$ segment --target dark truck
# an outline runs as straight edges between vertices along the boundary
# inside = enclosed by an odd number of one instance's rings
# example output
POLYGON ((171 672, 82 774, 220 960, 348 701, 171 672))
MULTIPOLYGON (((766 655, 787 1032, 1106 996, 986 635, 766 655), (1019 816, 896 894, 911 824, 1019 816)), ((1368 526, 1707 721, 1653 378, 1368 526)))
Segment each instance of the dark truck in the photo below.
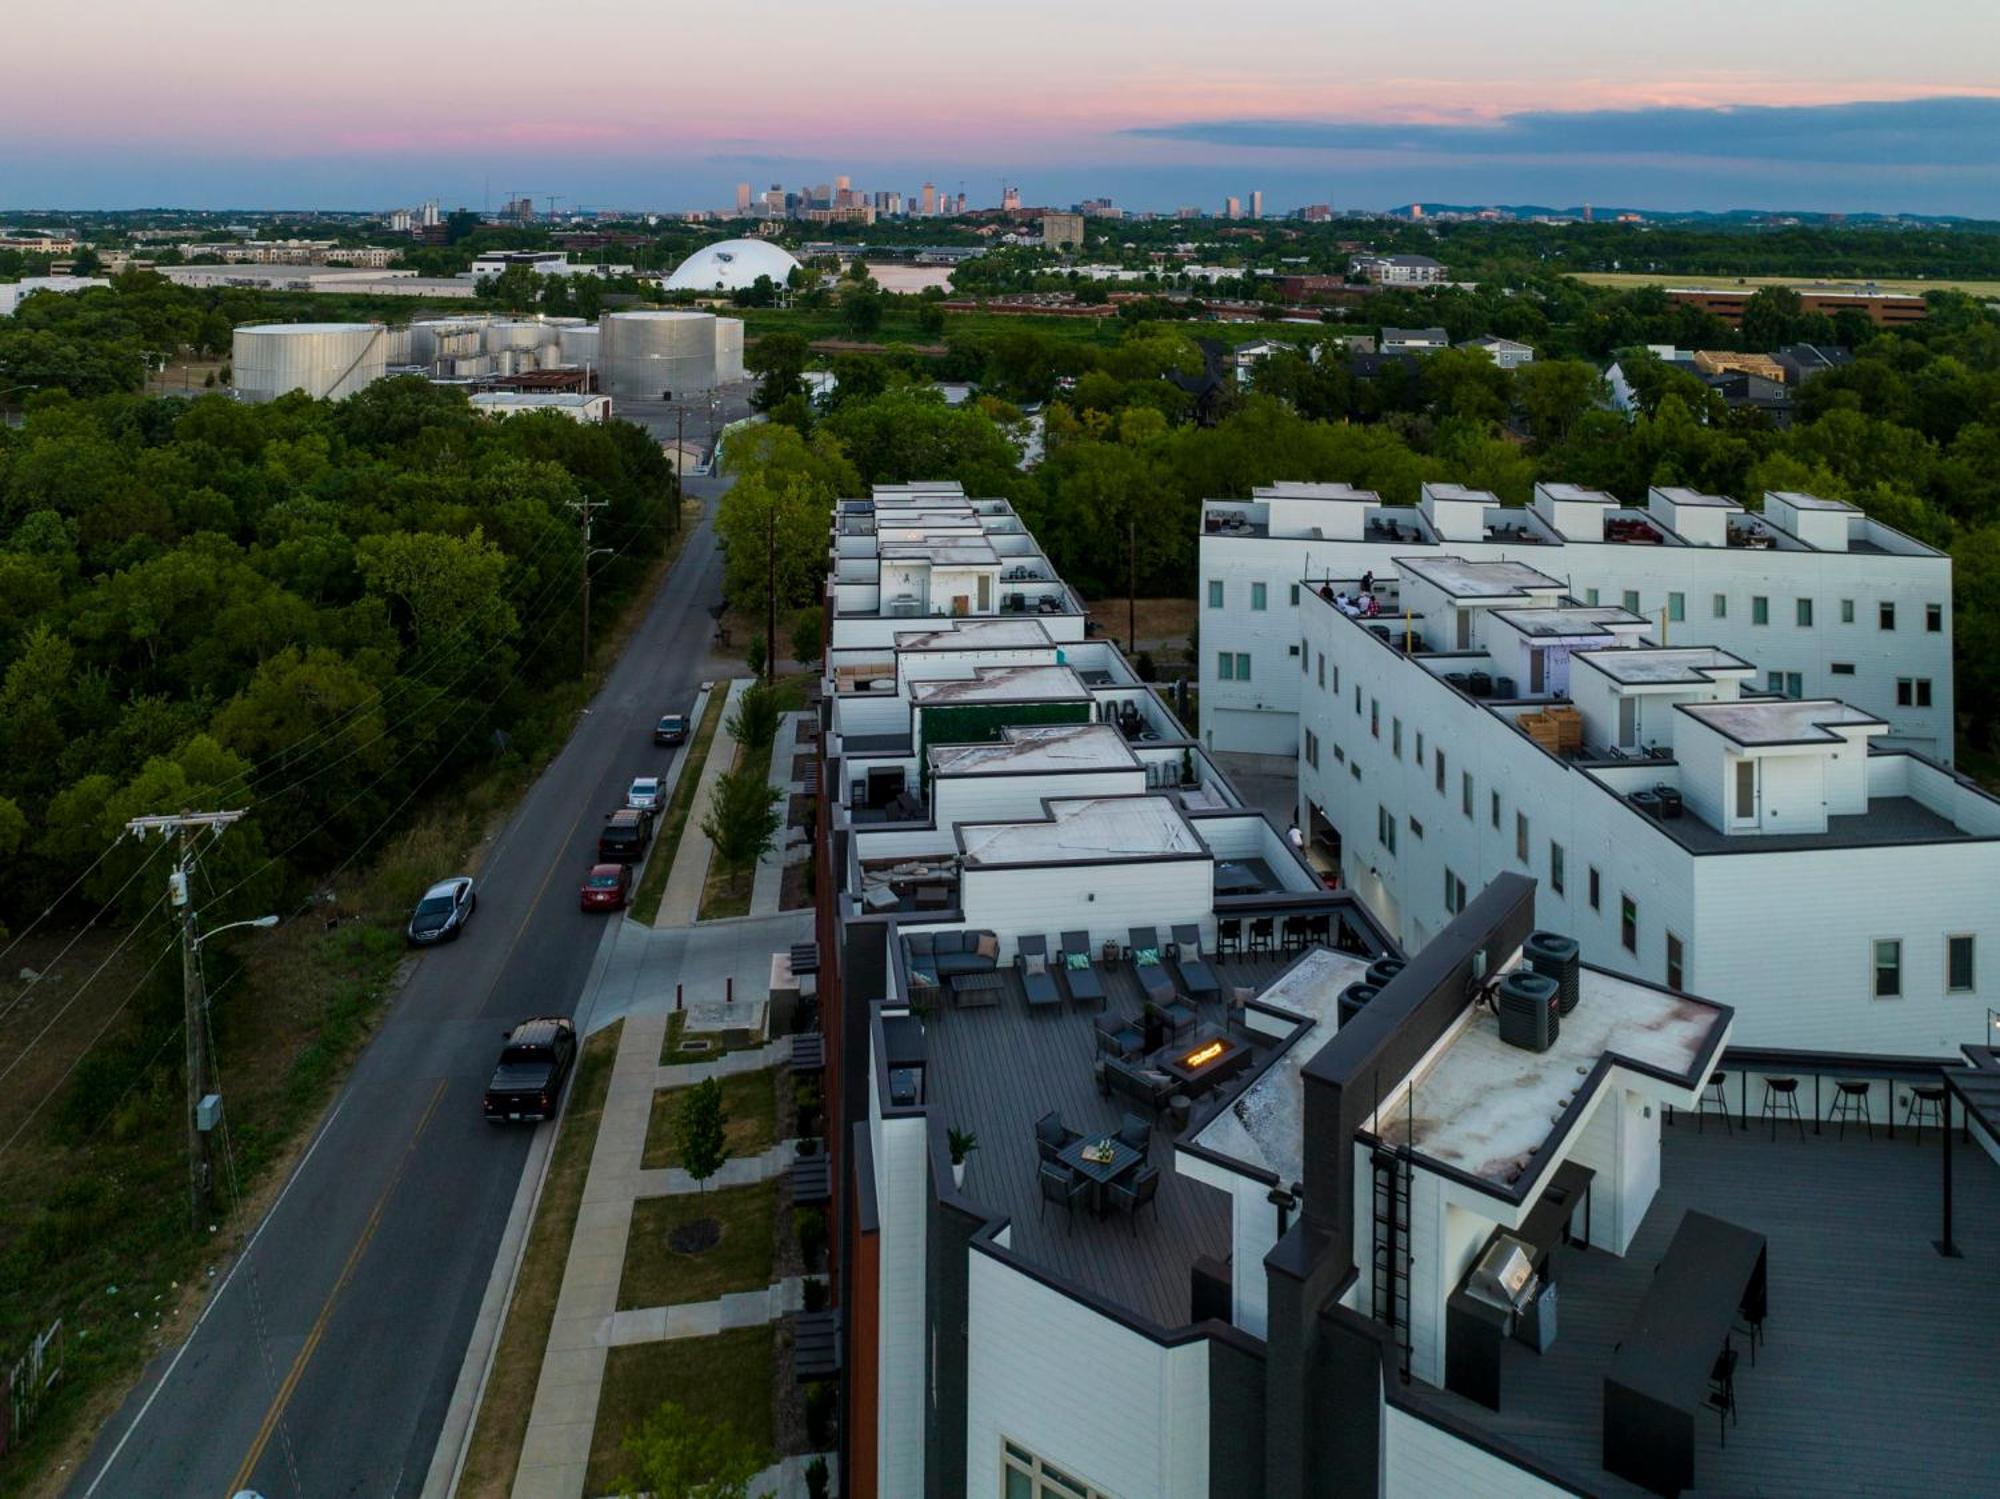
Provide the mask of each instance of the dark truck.
POLYGON ((506 1042, 484 1096, 484 1116, 489 1122, 536 1121, 554 1117, 562 1089, 573 1066, 577 1050, 574 1023, 563 1017, 540 1017, 521 1022, 503 1035, 506 1042))
POLYGON ((652 834, 652 813, 641 809, 625 808, 608 814, 598 840, 598 859, 602 862, 636 863, 643 858, 652 834))

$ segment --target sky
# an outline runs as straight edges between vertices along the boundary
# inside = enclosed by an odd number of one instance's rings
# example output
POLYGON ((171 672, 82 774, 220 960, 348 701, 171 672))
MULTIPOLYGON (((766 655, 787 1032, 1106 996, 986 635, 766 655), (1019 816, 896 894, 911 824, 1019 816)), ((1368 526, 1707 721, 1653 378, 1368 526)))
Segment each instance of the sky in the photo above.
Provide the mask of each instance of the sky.
POLYGON ((1033 205, 1108 196, 1129 209, 1218 208, 1223 195, 1263 191, 1269 212, 1309 203, 1382 208, 1415 201, 1623 207, 1953 213, 2000 219, 2000 29, 1989 0, 1906 0, 1892 8, 1846 0, 1534 0, 1526 6, 1467 0, 1353 7, 1300 0, 1087 0, 923 0, 685 5, 629 0, 460 0, 347 0, 339 6, 272 6, 268 0, 84 0, 19 8, 0 41, 0 207, 382 208, 424 201, 480 208, 518 191, 568 207, 683 209, 733 204, 736 182, 804 184, 849 174, 857 188, 911 192, 926 180, 990 205, 1006 179, 1033 205))

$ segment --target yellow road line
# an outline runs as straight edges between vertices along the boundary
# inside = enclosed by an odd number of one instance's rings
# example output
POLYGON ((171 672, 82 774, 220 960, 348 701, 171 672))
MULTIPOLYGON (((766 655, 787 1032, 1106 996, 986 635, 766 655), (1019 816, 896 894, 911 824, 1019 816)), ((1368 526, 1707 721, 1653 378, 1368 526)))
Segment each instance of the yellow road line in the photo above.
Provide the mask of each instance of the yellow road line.
POLYGON ((228 1490, 232 1495, 248 1487, 255 1469, 330 1322, 336 1306, 380 1224, 388 1203, 405 1173, 418 1145, 446 1090, 447 1080, 440 1078, 416 1130, 406 1146, 395 1171, 378 1198, 337 1279, 265 1415, 254 1440, 228 1490))

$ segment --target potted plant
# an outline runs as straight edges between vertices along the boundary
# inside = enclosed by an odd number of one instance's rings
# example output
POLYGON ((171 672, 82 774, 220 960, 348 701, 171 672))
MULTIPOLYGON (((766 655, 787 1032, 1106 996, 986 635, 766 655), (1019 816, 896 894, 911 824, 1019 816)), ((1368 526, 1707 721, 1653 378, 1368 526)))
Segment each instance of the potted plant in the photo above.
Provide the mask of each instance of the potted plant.
POLYGON ((955 1188, 963 1189, 966 1161, 970 1154, 979 1148, 976 1133, 951 1127, 947 1133, 947 1142, 955 1188))

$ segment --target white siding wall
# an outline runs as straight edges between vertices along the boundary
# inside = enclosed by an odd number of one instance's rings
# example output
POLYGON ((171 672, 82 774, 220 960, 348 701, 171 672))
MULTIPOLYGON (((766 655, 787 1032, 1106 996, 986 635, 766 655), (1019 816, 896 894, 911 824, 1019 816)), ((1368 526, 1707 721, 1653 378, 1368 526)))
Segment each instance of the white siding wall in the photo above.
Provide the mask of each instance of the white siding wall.
POLYGON ((1480 1499, 1567 1499, 1568 1491, 1551 1484, 1416 1417, 1387 1406, 1383 1412, 1383 1499, 1443 1499, 1447 1496, 1476 1496, 1480 1499))
POLYGON ((925 1411, 928 1403, 925 1375, 926 1228, 929 1196, 923 1119, 878 1119, 875 1123, 875 1174, 880 1228, 878 1349, 880 1362, 877 1413, 880 1493, 890 1499, 923 1495, 925 1411))
MULTIPOLYGON (((1439 1177, 1420 1169, 1412 1173, 1410 1204, 1411 1258, 1409 1288, 1412 1376, 1433 1385, 1442 1385, 1444 1374, 1444 1344, 1443 1305, 1450 1286, 1445 1277, 1451 1234, 1446 1223, 1449 1215, 1439 1177)), ((1357 1252, 1372 1255, 1372 1215, 1367 1238, 1358 1237, 1357 1252)))
POLYGON ((1143 770, 1125 770, 1054 777, 1026 775, 942 776, 933 781, 933 819, 940 829, 972 822, 1037 820, 1044 816, 1043 798, 1142 794, 1145 790, 1143 770))
POLYGON ((1063 868, 965 869, 960 886, 965 925, 999 934, 1003 961, 1012 955, 1014 939, 1025 932, 1055 937, 1063 930, 1089 929, 1093 949, 1110 937, 1123 944, 1132 925, 1157 926, 1164 941, 1172 924, 1201 920, 1212 910, 1213 864, 1205 858, 1154 863, 1067 866, 1063 868))
POLYGON ((970 1499, 1000 1499, 1001 1442, 1009 1438, 1067 1472, 1121 1499, 1204 1499, 1208 1493, 1208 1347, 1198 1340, 1169 1350, 980 1252, 969 1253, 966 1492, 970 1499))

